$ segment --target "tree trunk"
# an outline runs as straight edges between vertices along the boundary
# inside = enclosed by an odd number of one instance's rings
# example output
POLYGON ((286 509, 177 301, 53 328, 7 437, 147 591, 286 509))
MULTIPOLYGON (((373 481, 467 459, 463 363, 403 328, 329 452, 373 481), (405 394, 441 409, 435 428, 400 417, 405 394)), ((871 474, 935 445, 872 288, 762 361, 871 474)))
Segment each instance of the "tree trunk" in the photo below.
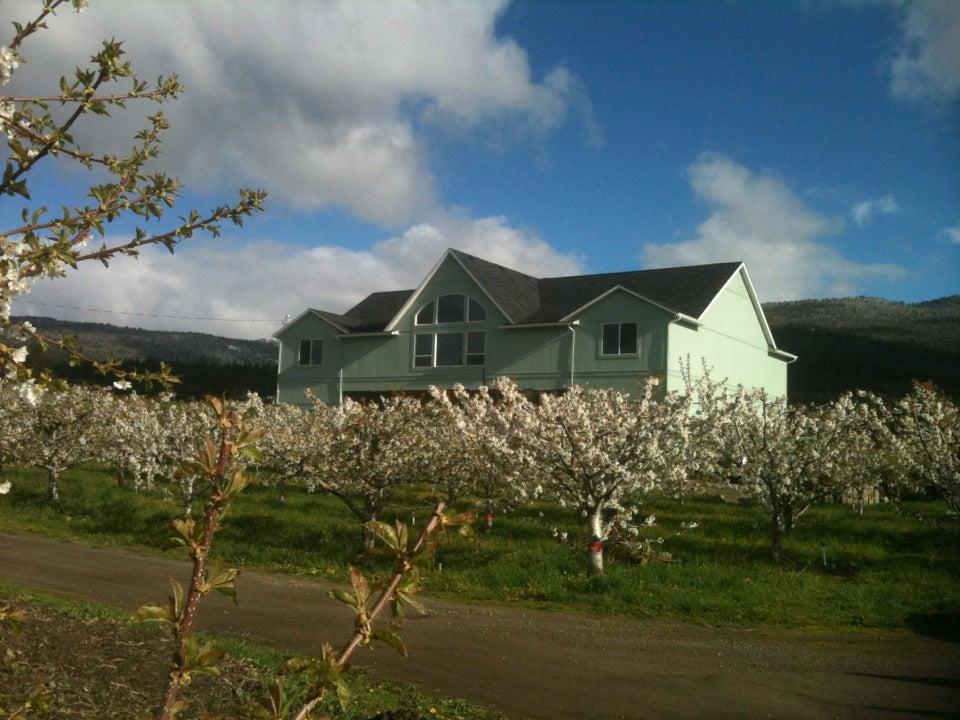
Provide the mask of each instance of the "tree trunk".
POLYGON ((378 508, 370 503, 365 503, 363 509, 361 520, 363 524, 362 528, 361 549, 364 554, 371 552, 375 548, 376 534, 368 527, 368 523, 377 520, 378 508))
POLYGON ((602 512, 598 508, 591 517, 590 521, 591 533, 590 537, 588 575, 602 575, 604 571, 603 563, 602 512))
POLYGON ((116 485, 118 488, 122 488, 126 487, 126 467, 124 463, 121 462, 116 465, 116 473, 115 477, 116 481, 116 485))
POLYGON ((779 563, 782 558, 782 539, 783 533, 782 520, 779 512, 775 511, 772 516, 771 529, 771 549, 774 560, 779 563))
POLYGON ((192 507, 194 499, 196 478, 189 477, 181 480, 181 492, 184 514, 184 519, 189 519, 192 515, 192 507))
POLYGON ((784 534, 789 534, 794 529, 794 514, 792 505, 786 505, 782 511, 782 518, 781 529, 784 534))
POLYGON ((58 484, 59 480, 59 471, 48 467, 47 499, 52 502, 59 502, 59 488, 58 484))

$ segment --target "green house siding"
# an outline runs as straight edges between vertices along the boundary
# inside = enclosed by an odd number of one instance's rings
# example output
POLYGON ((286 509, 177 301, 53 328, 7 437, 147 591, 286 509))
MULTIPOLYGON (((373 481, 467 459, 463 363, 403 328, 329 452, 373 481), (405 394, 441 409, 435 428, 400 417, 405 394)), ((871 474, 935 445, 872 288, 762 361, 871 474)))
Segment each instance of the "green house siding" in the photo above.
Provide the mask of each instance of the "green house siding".
POLYGON ((689 363, 693 378, 702 376, 705 363, 713 380, 724 381, 733 386, 741 384, 747 387, 765 387, 772 396, 786 395, 786 361, 770 356, 766 337, 741 273, 737 273, 725 288, 721 291, 701 318, 703 325, 696 327, 681 323, 674 323, 669 326, 667 390, 682 392, 685 388, 681 373, 681 365, 689 363))
POLYGON ((399 317, 381 333, 347 333, 310 311, 279 332, 278 401, 306 405, 305 388, 309 387, 322 400, 333 405, 350 393, 421 391, 432 385, 447 386, 459 382, 472 387, 507 375, 527 390, 557 390, 572 383, 589 387, 610 387, 633 392, 647 376, 665 377, 664 390, 684 390, 679 363, 689 360, 696 375, 705 359, 715 379, 727 379, 731 384, 761 385, 777 396, 786 393, 786 362, 769 355, 766 337, 741 273, 735 275, 710 304, 699 327, 677 320, 677 315, 621 287, 608 291, 563 321, 536 327, 516 327, 453 255, 448 253, 418 295, 414 293, 399 312, 399 317), (418 367, 414 365, 414 337, 418 333, 481 331, 485 332, 485 364, 450 367, 418 367), (421 308, 445 295, 462 295, 481 303, 487 315, 483 321, 416 326, 415 317, 421 308), (610 357, 602 353, 603 327, 610 322, 636 324, 638 352, 610 357), (298 365, 297 358, 300 340, 318 338, 323 340, 323 360, 321 365, 298 365))
POLYGON ((672 315, 629 292, 618 289, 576 315, 579 324, 576 328, 575 383, 584 386, 605 386, 633 392, 644 379, 652 375, 662 376, 666 370, 668 327, 672 315), (634 355, 606 356, 602 354, 603 325, 609 323, 633 323, 637 324, 638 353, 634 355))
POLYGON ((277 401, 295 404, 308 404, 304 391, 308 386, 324 402, 335 405, 338 401, 337 382, 339 363, 340 343, 336 336, 341 332, 328 322, 310 312, 283 330, 279 337, 278 380, 277 401), (322 361, 320 365, 302 365, 298 364, 300 340, 322 339, 322 361))

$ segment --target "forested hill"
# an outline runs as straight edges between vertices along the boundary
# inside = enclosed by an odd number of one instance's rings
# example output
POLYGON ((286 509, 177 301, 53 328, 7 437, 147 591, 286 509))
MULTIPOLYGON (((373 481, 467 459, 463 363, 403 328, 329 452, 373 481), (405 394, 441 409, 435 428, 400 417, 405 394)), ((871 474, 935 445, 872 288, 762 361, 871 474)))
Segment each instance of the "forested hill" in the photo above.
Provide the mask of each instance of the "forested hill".
POLYGON ((789 368, 789 395, 795 401, 821 400, 833 397, 847 389, 862 388, 897 397, 909 390, 911 380, 930 380, 956 398, 960 398, 960 294, 938 299, 911 304, 866 297, 798 301, 766 304, 764 310, 778 346, 800 356, 789 368))
POLYGON ((15 319, 19 321, 29 320, 39 331, 58 337, 76 337, 78 348, 87 354, 98 359, 138 360, 157 358, 172 364, 176 362, 208 362, 214 364, 260 364, 276 362, 277 353, 276 345, 266 340, 242 340, 195 332, 163 331, 96 323, 65 321, 51 318, 23 316, 15 319))
MULTIPOLYGON (((789 395, 794 401, 817 401, 832 398, 849 389, 861 388, 896 397, 908 391, 912 380, 930 380, 960 400, 960 294, 913 304, 863 297, 771 303, 763 306, 778 346, 800 356, 788 369, 789 395)), ((211 392, 242 396, 248 389, 272 396, 276 380, 276 345, 266 340, 241 340, 191 332, 154 331, 103 324, 61 321, 42 317, 27 318, 38 328, 50 334, 76 337, 79 348, 93 357, 123 359, 139 367, 154 367, 162 360, 172 365, 184 381, 179 393, 189 397, 211 392)), ((86 370, 68 367, 62 355, 52 353, 42 363, 71 380, 96 379, 86 370)))
MULTIPOLYGON (((43 333, 56 337, 75 337, 78 350, 93 358, 123 360, 125 366, 132 369, 149 370, 157 369, 161 361, 172 365, 181 382, 175 389, 179 396, 193 398, 208 394, 242 397, 250 390, 265 396, 273 396, 276 386, 276 345, 267 340, 243 340, 195 332, 157 331, 95 323, 65 321, 44 317, 23 317, 14 320, 28 320, 43 333)), ((64 353, 53 350, 45 353, 32 352, 27 363, 36 368, 49 368, 57 375, 76 382, 109 382, 88 366, 70 367, 64 353)))

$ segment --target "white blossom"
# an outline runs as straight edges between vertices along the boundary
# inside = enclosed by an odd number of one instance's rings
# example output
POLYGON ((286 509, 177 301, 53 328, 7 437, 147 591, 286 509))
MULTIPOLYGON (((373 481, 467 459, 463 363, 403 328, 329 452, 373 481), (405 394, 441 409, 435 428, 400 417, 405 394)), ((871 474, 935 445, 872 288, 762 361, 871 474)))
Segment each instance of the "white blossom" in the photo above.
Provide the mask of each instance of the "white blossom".
POLYGON ((0 48, 0 84, 6 84, 10 79, 14 70, 20 65, 20 59, 17 53, 5 45, 0 48))

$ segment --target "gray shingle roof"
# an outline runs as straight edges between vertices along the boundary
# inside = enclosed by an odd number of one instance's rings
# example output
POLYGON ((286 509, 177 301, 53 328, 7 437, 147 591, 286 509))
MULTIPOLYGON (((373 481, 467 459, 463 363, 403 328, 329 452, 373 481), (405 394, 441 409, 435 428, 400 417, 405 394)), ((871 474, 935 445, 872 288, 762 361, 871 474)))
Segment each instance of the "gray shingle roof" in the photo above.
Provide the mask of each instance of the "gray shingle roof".
POLYGON ((451 249, 451 253, 457 258, 483 287, 509 317, 514 322, 535 312, 539 306, 539 298, 538 279, 531 276, 456 250, 451 249))
MULTIPOLYGON (((537 278, 451 248, 452 253, 483 287, 515 324, 523 324, 556 322, 613 288, 622 286, 673 311, 698 318, 741 263, 731 262, 637 271, 547 278, 537 278)), ((341 315, 318 310, 316 312, 352 332, 378 332, 384 329, 412 295, 414 289, 373 293, 341 315)))
POLYGON ((347 320, 346 328, 353 332, 378 332, 383 330, 413 293, 413 290, 399 290, 377 292, 370 294, 359 303, 345 312, 343 317, 347 320))
POLYGON ((536 311, 516 322, 520 323, 555 322, 568 315, 616 286, 622 286, 669 309, 695 318, 699 317, 741 263, 729 262, 724 263, 624 272, 540 279, 538 284, 540 304, 536 311))

